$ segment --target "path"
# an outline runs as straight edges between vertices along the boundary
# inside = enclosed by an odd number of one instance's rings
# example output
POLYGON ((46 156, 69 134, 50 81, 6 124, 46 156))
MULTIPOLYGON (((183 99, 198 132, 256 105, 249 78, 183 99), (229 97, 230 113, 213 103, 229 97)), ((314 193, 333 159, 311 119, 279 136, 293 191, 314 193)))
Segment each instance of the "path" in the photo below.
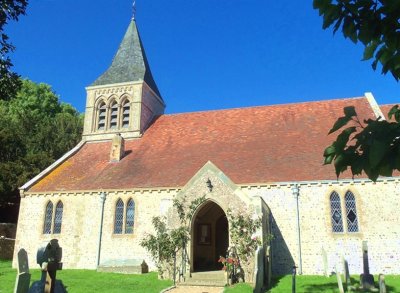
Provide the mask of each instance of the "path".
POLYGON ((224 287, 209 287, 191 286, 180 286, 182 287, 177 287, 173 289, 166 292, 167 293, 221 293, 224 291, 224 287))

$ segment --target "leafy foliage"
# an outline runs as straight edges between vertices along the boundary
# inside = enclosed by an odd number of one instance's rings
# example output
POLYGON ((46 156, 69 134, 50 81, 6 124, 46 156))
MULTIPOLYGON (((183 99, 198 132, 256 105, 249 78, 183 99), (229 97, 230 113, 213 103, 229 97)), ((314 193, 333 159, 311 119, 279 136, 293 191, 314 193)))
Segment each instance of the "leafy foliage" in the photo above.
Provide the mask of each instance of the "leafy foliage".
POLYGON ((4 26, 11 20, 17 21, 20 15, 24 15, 28 0, 0 0, 0 100, 9 100, 15 96, 17 92, 21 85, 21 82, 18 74, 14 73, 11 69, 13 65, 9 56, 9 54, 13 52, 16 48, 9 42, 9 38, 4 32, 4 26))
POLYGON ((79 142, 83 126, 83 117, 72 106, 60 103, 58 96, 52 91, 50 86, 45 84, 36 84, 28 80, 22 80, 20 89, 15 98, 8 101, 0 101, 0 201, 16 200, 18 193, 18 187, 26 182, 48 166, 79 142))
POLYGON ((245 213, 234 213, 228 209, 227 214, 230 225, 229 229, 230 231, 231 242, 233 243, 240 258, 246 260, 252 257, 256 250, 259 245, 261 244, 261 240, 259 236, 255 234, 261 226, 261 219, 253 217, 245 213))
POLYGON ((233 245, 239 258, 241 264, 245 269, 247 273, 247 278, 249 282, 251 279, 250 273, 252 272, 252 260, 254 260, 255 253, 259 245, 261 245, 261 236, 256 233, 261 226, 261 219, 257 217, 247 214, 243 212, 239 213, 234 213, 228 209, 227 214, 229 222, 229 229, 231 242, 233 245))
POLYGON ((382 74, 390 72, 397 81, 400 79, 400 1, 376 0, 313 0, 314 9, 318 9, 321 16, 323 16, 323 28, 333 27, 333 33, 337 32, 341 28, 344 38, 348 38, 355 43, 359 41, 365 46, 364 51, 363 60, 367 60, 374 59, 372 63, 372 67, 375 71, 379 63, 382 65, 382 74))
POLYGON ((371 180, 376 181, 379 176, 392 176, 393 170, 400 170, 400 109, 397 104, 389 111, 388 115, 389 119, 395 119, 392 123, 379 117, 376 119, 368 119, 361 123, 353 106, 344 108, 344 116, 339 118, 329 132, 329 134, 333 133, 346 126, 350 123, 352 126, 346 127, 332 144, 325 149, 324 154, 324 164, 329 164, 334 163, 336 174, 339 178, 339 174, 350 168, 353 176, 359 175, 364 171, 371 180))
POLYGON ((160 278, 171 277, 173 274, 173 262, 177 252, 181 250, 181 254, 186 249, 186 245, 190 238, 190 223, 195 211, 205 200, 205 196, 194 199, 188 206, 184 198, 180 199, 174 199, 173 205, 177 212, 180 222, 180 226, 173 229, 167 229, 166 218, 156 217, 153 218, 152 223, 155 231, 155 235, 147 234, 141 242, 140 245, 148 250, 156 264, 160 278), (169 276, 164 276, 166 271, 169 276))

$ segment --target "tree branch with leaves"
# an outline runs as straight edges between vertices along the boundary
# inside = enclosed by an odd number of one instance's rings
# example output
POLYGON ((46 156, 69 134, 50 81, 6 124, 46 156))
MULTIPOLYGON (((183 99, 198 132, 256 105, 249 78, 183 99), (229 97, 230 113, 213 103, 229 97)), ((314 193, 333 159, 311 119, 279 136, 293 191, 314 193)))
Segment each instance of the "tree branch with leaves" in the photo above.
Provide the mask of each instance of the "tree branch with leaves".
POLYGON ((333 162, 337 176, 349 169, 353 176, 360 175, 364 172, 371 180, 375 182, 379 176, 392 176, 395 170, 400 171, 400 107, 397 105, 392 107, 388 114, 389 120, 393 118, 392 122, 386 120, 381 117, 365 120, 361 122, 353 106, 344 108, 344 115, 337 120, 328 134, 330 134, 344 128, 333 143, 324 150, 324 164, 330 164, 333 162))
POLYGON ((400 79, 400 1, 374 0, 313 0, 313 7, 318 10, 320 15, 323 16, 323 30, 332 27, 335 34, 340 28, 345 38, 349 38, 354 43, 361 42, 364 46, 363 60, 368 60, 373 59, 372 63, 372 67, 375 71, 379 63, 382 67, 382 74, 390 72, 397 81, 400 79))
POLYGON ((20 76, 16 73, 11 70, 13 65, 9 56, 9 54, 13 52, 16 48, 9 41, 8 35, 4 33, 4 26, 10 21, 18 21, 19 16, 25 14, 26 7, 28 4, 28 0, 0 0, 0 100, 9 100, 13 98, 16 94, 21 86, 20 76))

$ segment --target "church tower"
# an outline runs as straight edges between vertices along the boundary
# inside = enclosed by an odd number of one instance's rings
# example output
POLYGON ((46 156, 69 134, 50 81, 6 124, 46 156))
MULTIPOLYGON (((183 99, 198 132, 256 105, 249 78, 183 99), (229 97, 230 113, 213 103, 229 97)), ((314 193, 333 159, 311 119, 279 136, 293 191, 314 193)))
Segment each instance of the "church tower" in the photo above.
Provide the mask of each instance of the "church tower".
POLYGON ((119 132, 123 138, 133 138, 140 137, 149 126, 155 117, 164 113, 165 105, 153 78, 150 69, 137 27, 134 19, 132 19, 116 54, 114 57, 110 67, 91 85, 86 87, 87 95, 83 136, 83 139, 88 141, 99 140, 106 140, 111 139, 119 132))

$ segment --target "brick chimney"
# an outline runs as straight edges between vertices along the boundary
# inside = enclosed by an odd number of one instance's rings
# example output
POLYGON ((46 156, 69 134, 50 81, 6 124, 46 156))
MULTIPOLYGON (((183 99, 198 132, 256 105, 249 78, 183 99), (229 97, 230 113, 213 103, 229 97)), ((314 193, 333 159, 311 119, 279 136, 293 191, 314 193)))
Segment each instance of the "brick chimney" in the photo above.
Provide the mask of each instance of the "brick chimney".
POLYGON ((119 162, 123 157, 125 152, 124 145, 124 139, 121 135, 120 133, 116 133, 112 140, 112 143, 110 155, 110 162, 119 162))

